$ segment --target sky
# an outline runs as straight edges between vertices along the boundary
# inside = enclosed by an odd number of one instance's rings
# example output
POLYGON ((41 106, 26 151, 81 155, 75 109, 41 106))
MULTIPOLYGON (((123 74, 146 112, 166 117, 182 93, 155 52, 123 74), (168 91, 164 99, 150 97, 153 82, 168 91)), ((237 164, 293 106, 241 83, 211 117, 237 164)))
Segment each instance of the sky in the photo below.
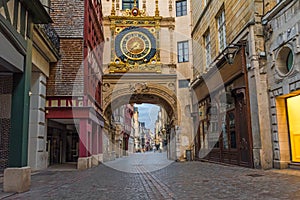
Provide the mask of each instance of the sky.
POLYGON ((152 132, 154 132, 155 124, 156 119, 157 121, 157 116, 160 109, 160 107, 156 105, 150 104, 135 104, 134 107, 138 107, 139 115, 139 121, 141 122, 145 122, 145 124, 146 128, 151 129, 152 132))

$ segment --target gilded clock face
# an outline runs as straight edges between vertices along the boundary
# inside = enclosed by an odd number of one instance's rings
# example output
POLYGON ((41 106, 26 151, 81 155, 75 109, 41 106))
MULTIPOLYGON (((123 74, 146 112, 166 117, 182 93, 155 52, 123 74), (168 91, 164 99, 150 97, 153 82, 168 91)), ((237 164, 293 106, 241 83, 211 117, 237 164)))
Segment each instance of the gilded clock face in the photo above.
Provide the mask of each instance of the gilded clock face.
POLYGON ((140 64, 149 62, 151 58, 155 55, 156 51, 156 45, 154 36, 150 33, 147 29, 138 27, 128 27, 118 34, 115 41, 115 48, 117 57, 119 57, 123 62, 127 62, 131 64, 136 63, 140 64))
POLYGON ((124 55, 129 59, 134 60, 140 60, 145 58, 149 53, 151 49, 151 42, 149 38, 144 33, 137 31, 133 31, 128 33, 122 38, 120 46, 123 54, 124 55))

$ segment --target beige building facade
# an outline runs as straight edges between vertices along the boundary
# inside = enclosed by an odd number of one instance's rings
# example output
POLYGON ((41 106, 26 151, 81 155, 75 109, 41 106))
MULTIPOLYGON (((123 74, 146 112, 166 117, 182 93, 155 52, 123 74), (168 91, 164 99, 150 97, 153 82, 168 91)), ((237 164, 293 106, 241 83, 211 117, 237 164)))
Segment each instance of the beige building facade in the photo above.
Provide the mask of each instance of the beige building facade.
POLYGON ((114 0, 103 2, 105 43, 104 61, 105 65, 104 85, 107 84, 107 92, 104 91, 104 110, 108 111, 112 107, 116 107, 126 103, 148 103, 157 104, 165 108, 168 113, 170 132, 170 137, 174 142, 174 147, 170 159, 183 159, 185 156, 185 150, 191 146, 193 140, 190 111, 190 94, 188 85, 192 77, 191 59, 192 61, 191 40, 190 1, 156 1, 158 0, 148 1, 143 0, 135 1, 114 0), (134 44, 134 40, 130 41, 131 36, 128 34, 133 31, 142 32, 136 35, 144 41, 145 51, 139 52, 138 47, 129 46, 134 44), (150 43, 152 50, 147 50, 150 43))
POLYGON ((31 82, 30 99, 29 135, 28 156, 28 163, 32 170, 41 170, 47 168, 49 164, 48 160, 49 156, 48 155, 47 130, 45 113, 46 101, 46 87, 47 79, 49 75, 51 63, 57 62, 59 58, 59 40, 57 35, 49 23, 45 25, 36 25, 34 28, 33 37, 33 41, 34 45, 32 53, 32 60, 33 66, 31 82), (48 37, 51 33, 52 38, 48 37))
POLYGON ((261 21, 261 17, 276 4, 276 1, 248 1, 212 0, 208 1, 192 1, 192 21, 193 27, 192 31, 193 45, 193 79, 191 85, 193 93, 193 114, 195 126, 195 158, 204 159, 256 168, 271 168, 273 157, 272 149, 270 116, 265 114, 269 112, 268 93, 266 67, 266 52, 261 21))

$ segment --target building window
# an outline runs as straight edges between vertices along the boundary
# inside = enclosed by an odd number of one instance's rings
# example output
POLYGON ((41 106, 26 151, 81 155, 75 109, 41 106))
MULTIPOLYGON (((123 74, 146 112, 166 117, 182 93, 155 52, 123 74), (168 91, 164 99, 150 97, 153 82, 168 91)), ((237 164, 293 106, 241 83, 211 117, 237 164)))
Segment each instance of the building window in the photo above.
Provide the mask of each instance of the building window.
POLYGON ((293 66, 294 58, 292 50, 288 46, 284 46, 286 47, 281 48, 278 54, 276 61, 276 65, 278 70, 282 75, 286 75, 287 74, 292 70, 293 66))
POLYGON ((179 80, 178 83, 178 87, 181 88, 188 88, 189 87, 190 79, 185 79, 187 80, 179 80))
POLYGON ((176 15, 177 17, 187 15, 187 2, 186 0, 182 0, 180 1, 176 1, 176 15))
POLYGON ((211 62, 211 46, 210 35, 208 31, 204 37, 205 47, 206 63, 206 68, 209 68, 209 66, 211 62))
POLYGON ((218 32, 218 36, 219 48, 220 52, 224 50, 226 46, 226 33, 225 18, 225 14, 224 9, 217 17, 218 32))
POLYGON ((291 50, 290 50, 287 57, 286 62, 286 66, 288 71, 290 71, 292 69, 293 63, 293 54, 291 50))
POLYGON ((188 41, 184 41, 182 42, 178 42, 177 46, 178 52, 178 61, 179 63, 184 62, 188 62, 189 60, 189 54, 188 41))
MULTIPOLYGON (((123 10, 130 9, 131 10, 133 8, 134 4, 134 0, 122 0, 122 8, 123 10)), ((137 4, 136 6, 138 7, 138 1, 139 0, 136 0, 136 4, 137 4)))

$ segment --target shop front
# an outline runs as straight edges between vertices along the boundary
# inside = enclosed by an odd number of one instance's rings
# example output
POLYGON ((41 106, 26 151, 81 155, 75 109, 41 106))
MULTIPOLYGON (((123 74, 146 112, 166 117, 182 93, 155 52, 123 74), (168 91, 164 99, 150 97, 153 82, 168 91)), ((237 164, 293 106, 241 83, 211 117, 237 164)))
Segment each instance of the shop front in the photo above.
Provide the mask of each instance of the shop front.
POLYGON ((48 157, 48 161, 49 165, 61 164, 66 163, 77 163, 79 155, 79 138, 78 133, 74 130, 70 130, 51 127, 48 127, 47 144, 48 157))
POLYGON ((263 17, 265 23, 264 28, 266 43, 268 66, 267 71, 269 94, 270 108, 270 112, 272 127, 273 166, 276 168, 298 167, 300 164, 300 119, 299 115, 300 111, 300 58, 299 43, 300 39, 299 32, 300 16, 299 11, 300 9, 298 1, 290 1, 280 1, 277 6, 263 17), (289 16, 289 24, 284 20, 277 20, 286 17, 284 16, 289 16), (290 14, 290 10, 296 11, 290 14))
POLYGON ((300 163, 300 120, 299 116, 300 110, 300 95, 297 95, 297 96, 286 98, 287 105, 288 123, 290 140, 291 152, 291 161, 294 162, 300 163))
POLYGON ((204 75, 202 80, 194 87, 194 90, 198 100, 198 109, 197 113, 198 123, 197 133, 195 136, 195 158, 199 160, 206 160, 243 166, 248 167, 253 167, 252 142, 251 125, 249 111, 249 102, 247 80, 244 70, 245 57, 244 56, 244 49, 241 49, 237 54, 234 63, 230 65, 224 62, 219 62, 216 68, 204 75))
POLYGON ((48 163, 51 165, 57 164, 72 163, 77 163, 77 169, 86 169, 97 165, 103 161, 103 120, 100 115, 88 107, 70 107, 70 105, 81 105, 79 101, 82 101, 82 98, 77 99, 77 101, 73 99, 73 103, 70 99, 59 97, 48 97, 47 102, 46 118, 47 120, 47 141, 48 163))

